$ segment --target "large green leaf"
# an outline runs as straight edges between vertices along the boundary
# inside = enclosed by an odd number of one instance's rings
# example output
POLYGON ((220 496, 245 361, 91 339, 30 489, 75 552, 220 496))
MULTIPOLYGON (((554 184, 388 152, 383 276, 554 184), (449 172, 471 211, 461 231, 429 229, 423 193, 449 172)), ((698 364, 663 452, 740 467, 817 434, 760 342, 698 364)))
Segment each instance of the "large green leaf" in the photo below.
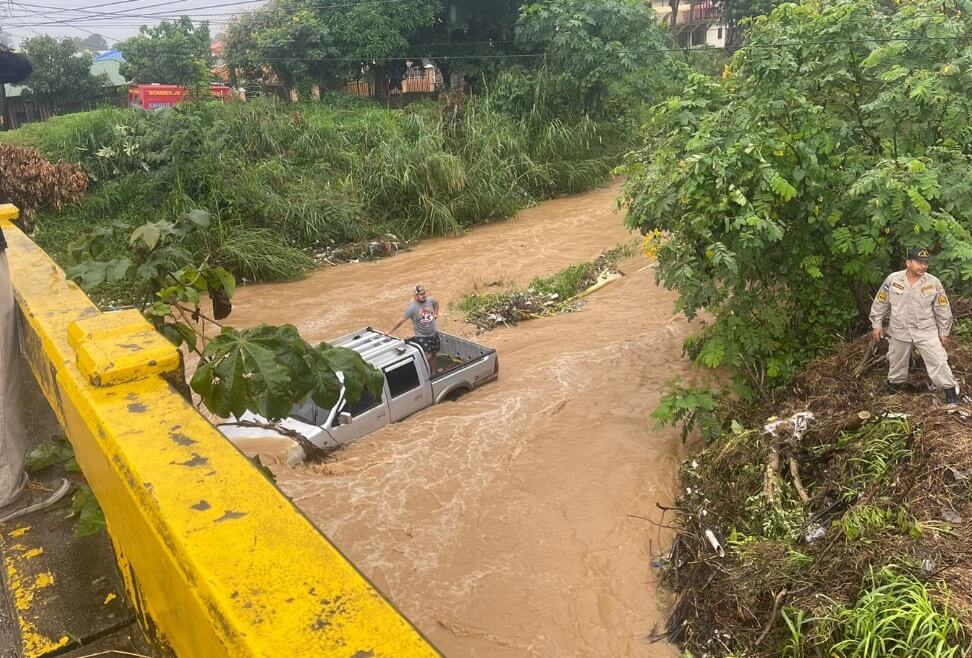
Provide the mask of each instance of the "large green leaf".
POLYGON ((273 420, 286 417, 295 404, 310 394, 315 403, 326 409, 337 401, 341 386, 336 372, 342 373, 348 398, 353 402, 359 399, 365 387, 379 396, 384 383, 381 374, 363 361, 357 353, 324 345, 312 350, 292 325, 274 326, 261 325, 244 331, 226 328, 204 349, 203 360, 192 379, 191 386, 211 411, 222 416, 241 415, 246 409, 273 420))

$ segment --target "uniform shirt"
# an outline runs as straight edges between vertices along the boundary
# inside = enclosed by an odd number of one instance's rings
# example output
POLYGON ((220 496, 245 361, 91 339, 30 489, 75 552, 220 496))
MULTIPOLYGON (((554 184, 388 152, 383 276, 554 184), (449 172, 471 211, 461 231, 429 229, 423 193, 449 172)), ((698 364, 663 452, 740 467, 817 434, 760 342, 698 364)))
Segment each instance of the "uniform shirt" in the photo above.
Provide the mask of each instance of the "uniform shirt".
POLYGON ((426 301, 422 303, 415 301, 411 302, 404 312, 404 317, 412 319, 414 334, 415 336, 426 337, 434 336, 437 332, 435 317, 435 308, 437 301, 431 297, 427 297, 426 301))
POLYGON ((899 340, 912 341, 926 337, 930 333, 944 337, 950 334, 952 323, 952 314, 947 296, 939 279, 926 273, 913 285, 908 282, 905 269, 890 275, 885 279, 873 301, 870 313, 872 328, 877 329, 882 327, 884 318, 890 313, 889 335, 899 340))

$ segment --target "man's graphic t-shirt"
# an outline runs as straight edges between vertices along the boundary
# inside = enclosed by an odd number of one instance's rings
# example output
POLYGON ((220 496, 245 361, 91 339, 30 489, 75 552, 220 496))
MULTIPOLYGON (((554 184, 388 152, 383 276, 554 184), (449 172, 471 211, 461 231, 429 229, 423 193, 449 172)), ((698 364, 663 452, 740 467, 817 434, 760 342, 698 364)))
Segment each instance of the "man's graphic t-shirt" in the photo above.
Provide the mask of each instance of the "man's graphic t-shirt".
POLYGON ((405 310, 404 317, 412 319, 414 334, 417 336, 432 336, 437 333, 435 317, 435 310, 436 300, 428 296, 424 304, 414 300, 405 310))

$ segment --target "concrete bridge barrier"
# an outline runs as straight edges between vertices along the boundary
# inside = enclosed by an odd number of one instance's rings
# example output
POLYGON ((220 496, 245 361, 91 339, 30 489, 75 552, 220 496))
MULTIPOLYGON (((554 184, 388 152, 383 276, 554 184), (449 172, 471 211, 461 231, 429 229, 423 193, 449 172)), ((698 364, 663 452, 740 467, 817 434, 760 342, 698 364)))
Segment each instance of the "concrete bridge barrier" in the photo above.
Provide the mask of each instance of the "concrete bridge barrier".
POLYGON ((8 255, 17 302, 22 313, 21 341, 31 369, 75 451, 76 458, 104 513, 122 576, 141 625, 150 637, 179 657, 211 658, 343 656, 348 658, 433 656, 439 655, 340 552, 256 468, 166 382, 164 376, 179 369, 179 353, 136 311, 102 313, 41 249, 9 222, 17 217, 16 207, 0 205, 0 225, 8 242, 8 255))

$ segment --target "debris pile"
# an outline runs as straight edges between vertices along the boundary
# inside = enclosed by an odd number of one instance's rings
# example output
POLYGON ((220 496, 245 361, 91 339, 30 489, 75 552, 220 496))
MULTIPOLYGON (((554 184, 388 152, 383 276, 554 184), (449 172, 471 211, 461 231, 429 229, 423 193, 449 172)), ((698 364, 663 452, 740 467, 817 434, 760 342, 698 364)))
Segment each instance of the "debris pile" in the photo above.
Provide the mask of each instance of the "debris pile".
POLYGON ((618 260, 629 253, 627 246, 620 246, 606 252, 593 261, 568 268, 548 278, 534 280, 527 290, 513 289, 495 294, 469 294, 460 303, 465 321, 476 325, 479 333, 491 330, 501 325, 510 326, 526 320, 579 310, 584 304, 583 297, 611 281, 623 276, 617 265, 618 260))
POLYGON ((389 233, 372 240, 353 243, 334 244, 316 247, 311 250, 311 255, 315 262, 319 264, 336 265, 344 263, 376 260, 390 256, 414 244, 389 233))
POLYGON ((489 296, 486 303, 468 312, 465 317, 465 321, 476 325, 479 332, 489 331, 501 325, 506 326, 515 325, 522 321, 555 314, 577 310, 584 303, 579 301, 561 300, 558 293, 543 293, 531 289, 526 291, 512 291, 489 296))
MULTIPOLYGON (((664 514, 677 531, 670 553, 658 561, 662 578, 678 595, 668 626, 654 635, 679 643, 696 657, 738 655, 754 658, 787 655, 824 655, 840 638, 834 611, 856 603, 868 576, 892 565, 936 591, 935 604, 963 621, 964 630, 944 643, 966 646, 972 639, 972 415, 968 397, 956 408, 946 407, 941 392, 930 392, 920 360, 913 364, 909 391, 893 394, 886 390, 886 343, 877 346, 864 338, 838 347, 829 356, 813 361, 793 383, 758 408, 732 408, 733 428, 681 466, 682 497, 664 514), (804 620, 795 632, 793 619, 804 620)), ((964 394, 972 390, 972 345, 961 343, 950 349, 950 362, 964 394)), ((956 316, 969 316, 967 304, 958 303, 956 316)))

